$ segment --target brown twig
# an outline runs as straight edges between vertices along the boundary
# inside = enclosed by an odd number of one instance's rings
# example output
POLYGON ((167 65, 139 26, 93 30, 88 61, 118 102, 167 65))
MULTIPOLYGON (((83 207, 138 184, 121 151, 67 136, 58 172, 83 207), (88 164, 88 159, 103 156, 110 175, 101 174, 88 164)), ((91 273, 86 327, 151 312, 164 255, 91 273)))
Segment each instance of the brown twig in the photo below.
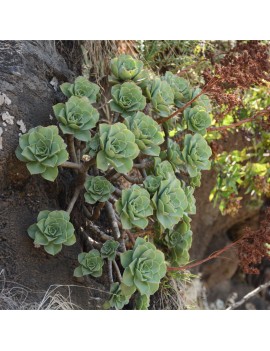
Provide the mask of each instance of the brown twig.
POLYGON ((216 258, 229 249, 233 247, 239 243, 243 238, 243 237, 232 243, 217 251, 216 251, 206 258, 199 261, 195 262, 192 264, 187 265, 180 267, 167 267, 167 271, 181 271, 193 268, 198 266, 201 265, 201 264, 213 259, 216 258))
POLYGON ((243 297, 240 301, 236 302, 227 308, 226 310, 232 310, 237 308, 244 304, 245 302, 262 291, 270 286, 270 281, 269 281, 262 285, 261 285, 243 297))
POLYGON ((254 122, 257 117, 267 116, 270 115, 270 107, 267 108, 267 109, 257 112, 256 114, 251 117, 247 118, 237 122, 231 124, 217 127, 211 127, 207 128, 207 131, 215 131, 224 130, 237 127, 245 123, 252 122, 253 120, 254 122))

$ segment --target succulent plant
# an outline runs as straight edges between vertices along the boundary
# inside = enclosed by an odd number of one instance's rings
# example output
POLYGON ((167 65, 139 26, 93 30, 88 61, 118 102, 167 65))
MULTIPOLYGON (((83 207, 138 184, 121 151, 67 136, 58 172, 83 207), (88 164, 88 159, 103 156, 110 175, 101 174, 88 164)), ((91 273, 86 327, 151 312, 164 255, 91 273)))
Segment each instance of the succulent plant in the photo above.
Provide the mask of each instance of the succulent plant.
POLYGON ((211 149, 204 138, 199 134, 195 133, 193 136, 190 134, 185 135, 184 142, 184 147, 181 153, 181 158, 184 163, 185 161, 185 167, 191 177, 196 177, 201 170, 209 170, 211 167, 211 162, 208 160, 212 153, 211 149))
POLYGON ((66 150, 67 146, 62 138, 58 134, 58 128, 54 126, 43 127, 39 126, 29 130, 29 132, 20 136, 19 141, 19 145, 15 152, 18 159, 26 163, 27 168, 31 174, 40 174, 45 180, 54 181, 58 174, 58 166, 68 160, 68 153, 66 150))
POLYGON ((111 164, 117 172, 123 173, 127 173, 132 169, 133 165, 133 159, 137 157, 139 153, 139 149, 135 141, 135 137, 133 133, 127 129, 127 127, 122 123, 116 123, 112 125, 106 124, 99 124, 100 138, 100 151, 98 152, 96 161, 97 163, 97 168, 106 171, 111 164))
POLYGON ((156 157, 154 161, 154 172, 156 176, 161 176, 163 180, 164 179, 167 179, 169 175, 174 175, 174 170, 170 162, 166 160, 165 161, 161 161, 161 159, 157 157, 156 157))
POLYGON ((152 194, 156 192, 159 187, 161 182, 163 178, 162 176, 155 176, 151 175, 146 177, 143 183, 144 186, 147 191, 152 194))
POLYGON ((102 260, 99 250, 93 249, 87 253, 83 252, 78 255, 78 261, 80 265, 74 270, 74 276, 77 277, 81 277, 85 275, 91 275, 94 277, 100 277, 102 274, 102 268, 104 264, 103 258, 102 260))
POLYGON ((170 86, 166 81, 161 81, 160 78, 155 78, 154 80, 150 81, 148 88, 146 90, 146 94, 148 98, 151 102, 153 109, 158 115, 162 117, 166 117, 170 115, 171 111, 171 110, 170 106, 174 104, 174 95, 173 91, 170 86))
POLYGON ((172 89, 174 93, 174 104, 179 108, 183 106, 186 103, 191 100, 192 96, 192 93, 189 82, 185 79, 181 77, 179 77, 168 71, 165 74, 164 78, 170 86, 172 89))
POLYGON ((120 285, 119 283, 112 283, 110 287, 110 292, 112 296, 108 302, 108 308, 114 308, 117 310, 121 310, 124 306, 124 305, 128 304, 130 297, 123 294, 121 290, 120 285))
POLYGON ((138 310, 148 310, 148 308, 150 304, 150 296, 148 295, 140 295, 140 294, 136 297, 136 301, 135 304, 136 302, 135 309, 138 310))
POLYGON ((114 85, 111 90, 112 98, 110 102, 110 106, 112 111, 120 113, 123 117, 127 117, 134 114, 138 111, 144 109, 146 105, 146 98, 143 96, 141 88, 137 86, 134 82, 124 82, 126 83, 114 85))
POLYGON ((63 83, 60 87, 61 91, 69 98, 72 96, 83 97, 87 97, 90 103, 92 103, 96 102, 98 93, 100 89, 98 85, 91 82, 87 79, 84 77, 80 76, 75 79, 75 80, 73 84, 69 83, 63 83))
POLYGON ((166 274, 166 266, 164 256, 165 255, 152 244, 139 237, 137 238, 133 249, 122 253, 120 257, 121 263, 124 269, 123 277, 121 285, 121 290, 124 295, 129 296, 137 290, 139 291, 141 295, 152 295, 158 290, 160 281, 166 274))
POLYGON ((161 181, 160 187, 153 196, 152 201, 153 206, 156 211, 156 216, 160 224, 165 228, 171 228, 180 221, 188 205, 187 199, 184 191, 181 186, 181 183, 175 176, 169 175, 168 179, 161 181))
POLYGON ((202 135, 205 135, 207 131, 207 128, 211 125, 212 121, 210 116, 203 107, 199 106, 194 106, 196 107, 185 109, 184 114, 184 120, 185 118, 187 124, 187 128, 191 131, 196 132, 202 135))
POLYGON ((137 185, 133 185, 128 189, 122 190, 122 194, 120 199, 116 202, 115 207, 120 216, 121 222, 124 229, 129 229, 133 227, 138 227, 144 229, 148 225, 148 221, 147 217, 153 214, 153 209, 151 205, 150 196, 147 190, 144 189, 137 185))
POLYGON ((194 177, 190 177, 190 185, 195 188, 196 187, 200 187, 201 185, 201 172, 197 172, 199 173, 194 177))
POLYGON ((174 171, 181 165, 183 164, 183 162, 180 157, 181 153, 179 145, 175 142, 173 140, 169 139, 168 142, 168 148, 164 151, 161 152, 160 156, 162 160, 166 160, 170 162, 171 166, 172 166, 174 171))
POLYGON ((65 104, 59 103, 53 106, 54 113, 59 123, 60 128, 64 134, 71 134, 79 140, 84 141, 90 141, 91 135, 89 129, 94 128, 99 119, 99 114, 97 110, 92 106, 87 97, 82 97, 72 96, 65 104))
POLYGON ((62 250, 62 245, 70 246, 74 244, 76 240, 72 223, 70 223, 70 217, 68 213, 64 211, 51 211, 45 210, 40 212, 37 218, 37 223, 33 224, 29 227, 27 231, 29 236, 33 239, 36 247, 43 246, 45 251, 51 255, 55 255, 62 250))
POLYGON ((86 190, 86 192, 84 195, 85 201, 90 204, 94 204, 97 202, 103 202, 107 201, 112 193, 115 189, 115 188, 105 177, 101 176, 88 176, 86 180, 84 186, 86 190))
POLYGON ((183 185, 183 187, 185 194, 187 198, 188 204, 187 208, 185 210, 186 213, 191 214, 196 214, 196 200, 193 194, 195 189, 191 186, 187 186, 183 185))
POLYGON ((83 154, 87 154, 92 157, 96 157, 97 154, 100 149, 100 138, 99 133, 96 133, 95 136, 90 139, 91 140, 87 142, 86 145, 85 149, 83 150, 83 154))
POLYGON ((112 84, 119 83, 125 81, 131 80, 138 84, 142 83, 147 77, 147 72, 143 68, 143 62, 135 59, 131 56, 126 54, 122 54, 117 57, 112 59, 110 63, 110 68, 113 76, 109 76, 109 82, 114 83, 112 84))
MULTIPOLYGON (((197 98, 191 105, 192 107, 197 106, 203 107, 207 112, 211 112, 212 108, 210 100, 207 95, 203 94, 197 98)), ((195 88, 192 93, 191 99, 192 99, 198 95, 200 92, 201 94, 201 89, 199 88, 195 88)))
POLYGON ((109 260, 114 260, 116 255, 117 249, 119 246, 119 242, 118 242, 114 240, 107 240, 103 245, 100 251, 101 252, 101 256, 102 258, 106 258, 109 260))
POLYGON ((188 252, 191 246, 192 242, 192 232, 190 229, 190 220, 188 216, 184 216, 183 221, 177 224, 173 230, 167 231, 165 238, 165 242, 169 249, 169 253, 171 264, 174 266, 185 265, 189 260, 189 254, 188 252))
POLYGON ((159 156, 160 151, 160 147, 158 145, 162 144, 164 141, 161 131, 160 127, 157 122, 150 117, 141 112, 137 112, 136 116, 130 116, 125 119, 125 123, 128 128, 132 131, 135 136, 135 141, 142 153, 147 155, 154 156, 159 156))

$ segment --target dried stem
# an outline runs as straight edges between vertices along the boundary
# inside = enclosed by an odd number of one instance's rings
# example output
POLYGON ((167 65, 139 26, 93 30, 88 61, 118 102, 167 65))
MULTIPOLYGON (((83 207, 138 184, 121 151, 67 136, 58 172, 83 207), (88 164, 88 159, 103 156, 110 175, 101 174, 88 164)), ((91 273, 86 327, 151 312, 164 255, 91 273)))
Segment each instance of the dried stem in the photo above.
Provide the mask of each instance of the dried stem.
POLYGON ((262 291, 270 286, 270 281, 269 281, 262 285, 261 285, 243 297, 240 301, 236 302, 227 308, 226 310, 232 310, 237 308, 244 304, 245 302, 262 291))
POLYGON ((196 262, 192 264, 180 267, 169 267, 168 266, 167 271, 181 271, 193 268, 202 264, 221 255, 221 254, 239 243, 243 238, 243 237, 236 241, 213 253, 211 255, 204 259, 196 262))
POLYGON ((122 191, 120 189, 116 188, 115 187, 114 193, 115 195, 120 196, 122 195, 122 191))
POLYGON ((109 220, 110 220, 112 226, 112 230, 114 238, 118 241, 121 237, 121 234, 118 225, 117 221, 113 207, 111 203, 107 201, 105 205, 105 207, 107 211, 109 220))
POLYGON ((141 163, 133 164, 133 167, 139 169, 149 168, 153 165, 153 161, 151 160, 146 161, 141 163))
POLYGON ((68 151, 72 162, 73 162, 77 163, 77 159, 76 154, 74 143, 74 136, 70 134, 67 134, 67 141, 68 151))
POLYGON ((115 270, 117 278, 120 284, 122 280, 122 276, 119 268, 115 260, 112 261, 113 265, 113 266, 115 270))
POLYGON ((144 180, 145 179, 141 178, 137 177, 137 178, 129 176, 130 175, 122 174, 123 177, 129 182, 133 184, 142 184, 144 180))
POLYGON ((111 284, 115 281, 113 279, 112 268, 112 261, 108 259, 107 261, 108 263, 108 276, 110 284, 111 284))
POLYGON ((81 167, 81 165, 77 163, 67 161, 63 163, 59 166, 66 168, 77 169, 79 170, 81 167))
POLYGON ((125 230, 128 236, 130 241, 131 241, 133 245, 135 244, 135 240, 132 234, 129 230, 125 230))
POLYGON ((76 202, 79 196, 81 189, 81 187, 79 186, 77 187, 76 187, 72 198, 68 206, 67 211, 70 214, 71 213, 76 202))
POLYGON ((96 241, 92 238, 90 236, 85 230, 81 230, 81 231, 86 238, 88 243, 89 244, 91 248, 95 248, 100 250, 102 246, 102 244, 96 241))
POLYGON ((91 218, 92 222, 93 221, 97 220, 100 216, 100 213, 105 204, 105 202, 99 202, 101 203, 97 203, 99 204, 95 206, 92 217, 91 218))

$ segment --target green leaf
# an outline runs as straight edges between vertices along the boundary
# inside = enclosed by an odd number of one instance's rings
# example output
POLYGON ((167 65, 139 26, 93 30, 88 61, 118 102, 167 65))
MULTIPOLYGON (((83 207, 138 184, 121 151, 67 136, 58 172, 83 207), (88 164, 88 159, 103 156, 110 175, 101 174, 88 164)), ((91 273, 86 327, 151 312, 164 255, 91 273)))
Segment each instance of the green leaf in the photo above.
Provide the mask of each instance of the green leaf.
POLYGON ((46 167, 41 164, 37 162, 29 162, 27 163, 26 164, 26 165, 28 169, 31 174, 38 174, 43 173, 46 169, 46 167))
POLYGON ((54 256, 55 255, 60 252, 62 248, 62 244, 52 244, 54 243, 47 245, 44 246, 45 251, 50 254, 54 256))
POLYGON ((81 266, 77 267, 74 271, 74 274, 72 274, 76 277, 82 277, 83 276, 82 267, 81 266))
POLYGON ((49 168, 46 168, 45 172, 44 172, 40 175, 45 179, 49 181, 54 181, 58 175, 58 169, 57 167, 51 168, 47 167, 49 168))

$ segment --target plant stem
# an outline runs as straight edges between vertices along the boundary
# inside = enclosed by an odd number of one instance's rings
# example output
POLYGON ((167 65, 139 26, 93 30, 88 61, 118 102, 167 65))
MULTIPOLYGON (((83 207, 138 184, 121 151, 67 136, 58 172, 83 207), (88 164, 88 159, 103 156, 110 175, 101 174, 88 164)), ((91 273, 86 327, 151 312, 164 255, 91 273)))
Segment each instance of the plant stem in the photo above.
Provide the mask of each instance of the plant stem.
POLYGON ((113 278, 112 269, 112 261, 108 259, 107 262, 108 260, 108 275, 110 284, 112 284, 114 282, 113 278))
POLYGON ((103 207, 104 207, 105 203, 106 202, 102 202, 98 203, 94 209, 93 216, 92 214, 91 220, 93 221, 97 220, 100 216, 100 212, 103 207))
POLYGON ((79 196, 81 189, 81 187, 76 187, 72 198, 67 209, 67 211, 70 215, 76 202, 79 196))
POLYGON ((71 161, 77 163, 77 159, 76 154, 74 143, 74 136, 70 134, 67 134, 67 142, 68 150, 70 157, 71 161))
POLYGON ((133 184, 142 184, 144 180, 143 178, 135 178, 125 174, 122 174, 123 177, 129 182, 133 184))
POLYGON ((112 226, 112 230, 114 238, 118 241, 121 237, 121 234, 118 226, 117 221, 113 207, 111 203, 107 201, 105 205, 105 207, 107 211, 109 220, 110 220, 112 226))
POLYGON ((81 165, 77 163, 67 161, 63 163, 59 166, 66 168, 77 169, 79 170, 81 167, 81 165))
POLYGON ((113 265, 113 266, 115 270, 117 278, 120 284, 122 281, 122 276, 119 268, 115 260, 112 261, 113 265))

